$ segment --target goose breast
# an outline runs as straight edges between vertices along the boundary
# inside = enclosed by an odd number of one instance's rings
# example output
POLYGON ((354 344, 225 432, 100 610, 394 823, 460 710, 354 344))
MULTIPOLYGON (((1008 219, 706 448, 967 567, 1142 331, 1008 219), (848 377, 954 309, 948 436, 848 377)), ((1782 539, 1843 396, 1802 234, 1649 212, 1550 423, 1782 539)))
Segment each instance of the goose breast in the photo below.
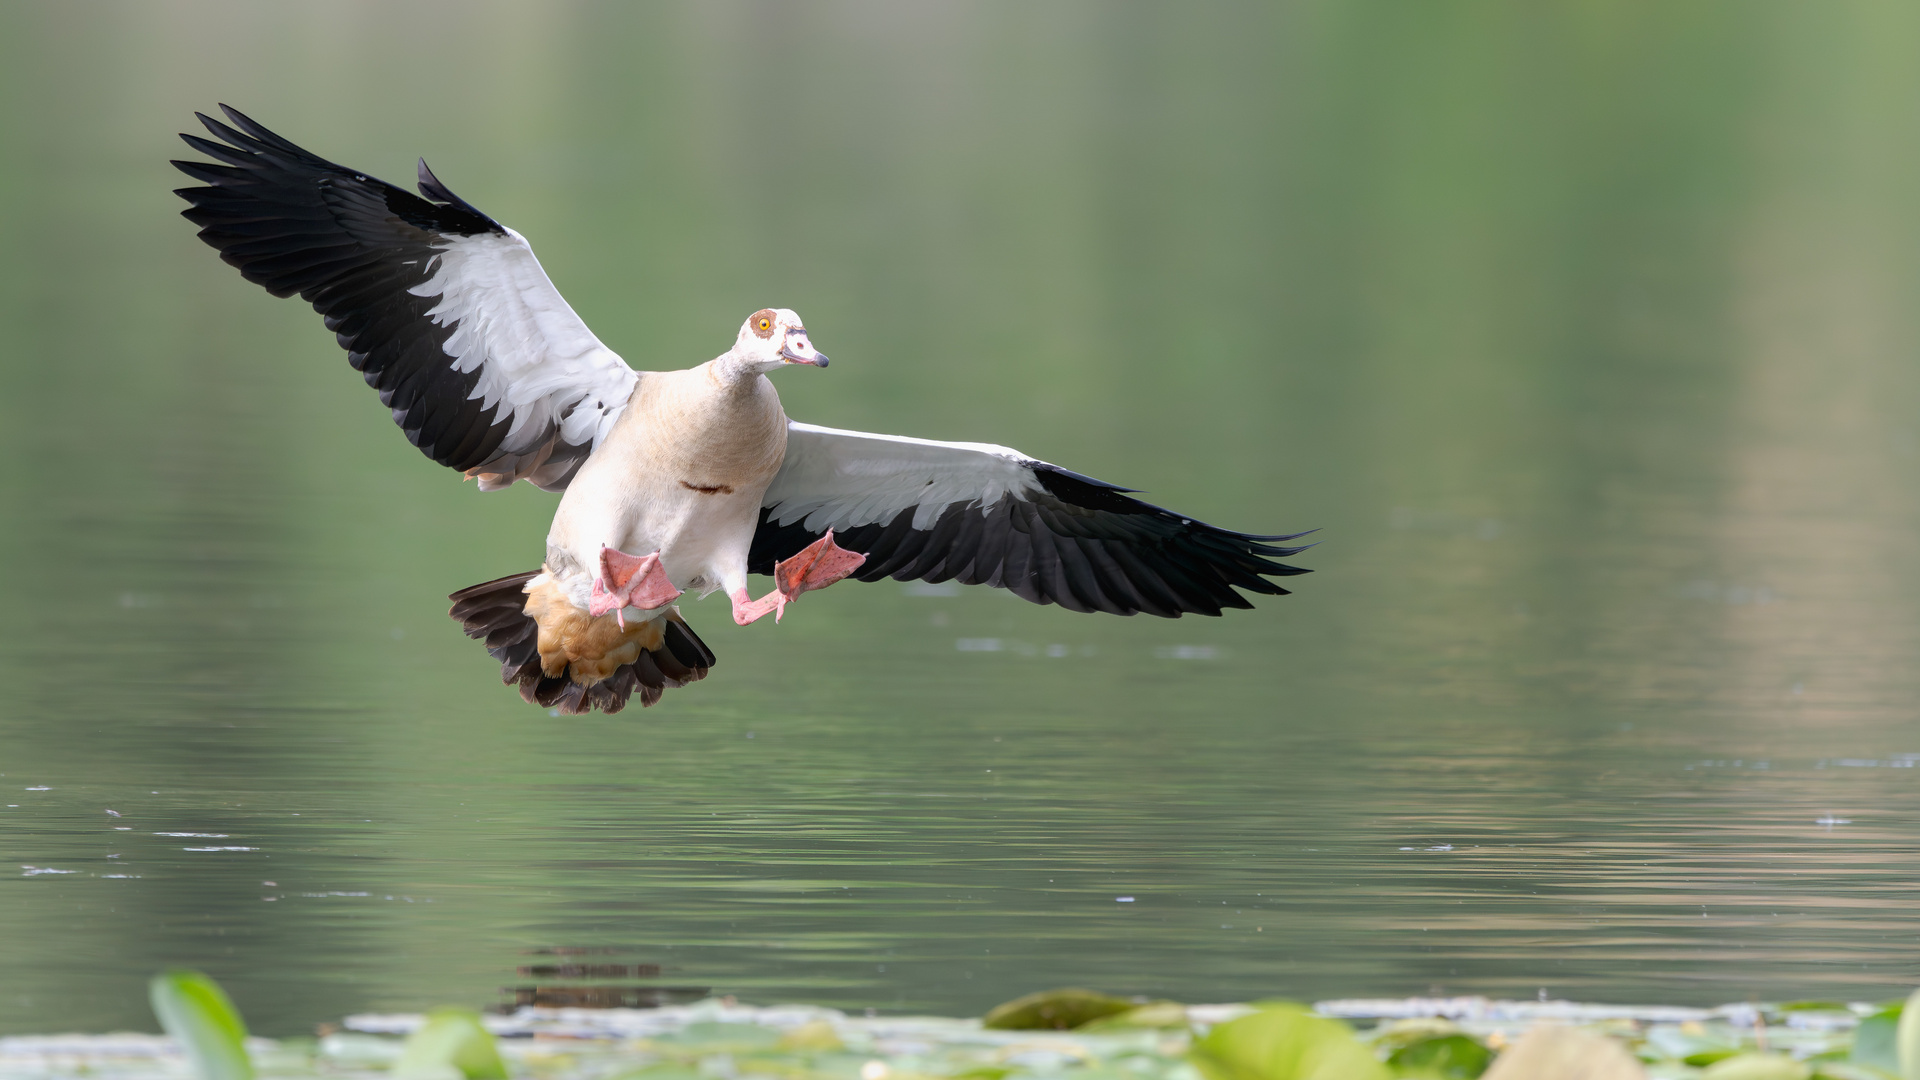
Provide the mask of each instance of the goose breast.
POLYGON ((730 568, 743 574, 765 491, 784 461, 788 422, 771 381, 759 376, 747 387, 729 388, 710 377, 704 365, 687 371, 643 373, 622 418, 604 444, 581 468, 562 500, 549 536, 549 568, 564 577, 589 583, 602 543, 632 553, 660 552, 664 568, 676 587, 700 594, 718 587, 730 568))

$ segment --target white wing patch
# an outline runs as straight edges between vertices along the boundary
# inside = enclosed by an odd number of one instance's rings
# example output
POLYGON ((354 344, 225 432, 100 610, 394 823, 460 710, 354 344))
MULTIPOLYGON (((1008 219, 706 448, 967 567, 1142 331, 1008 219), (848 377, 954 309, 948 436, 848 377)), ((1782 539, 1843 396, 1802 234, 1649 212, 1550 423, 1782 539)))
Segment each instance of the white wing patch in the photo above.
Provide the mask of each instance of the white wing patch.
POLYGON ((976 505, 984 512, 1006 497, 1024 499, 1042 486, 1026 463, 1034 460, 1008 447, 981 443, 943 442, 835 429, 789 421, 786 460, 762 499, 774 523, 785 526, 804 518, 807 530, 818 532, 888 521, 903 510, 914 507, 913 528, 930 529, 945 509, 956 502, 976 505))
POLYGON ((513 454, 533 450, 556 426, 562 443, 598 447, 625 408, 639 375, 593 335, 551 282, 524 238, 509 228, 507 235, 485 234, 442 238, 429 280, 408 290, 415 295, 441 298, 429 315, 438 326, 455 326, 445 345, 455 371, 479 371, 479 380, 469 398, 481 399, 497 421, 511 419, 502 449, 513 454))

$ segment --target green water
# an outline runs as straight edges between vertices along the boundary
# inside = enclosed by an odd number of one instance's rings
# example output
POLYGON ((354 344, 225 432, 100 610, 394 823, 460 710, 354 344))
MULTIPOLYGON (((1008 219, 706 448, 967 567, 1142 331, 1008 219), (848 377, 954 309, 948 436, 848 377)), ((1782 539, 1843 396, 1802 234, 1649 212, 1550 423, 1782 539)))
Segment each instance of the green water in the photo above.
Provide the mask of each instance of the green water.
POLYGON ((743 1000, 963 1013, 1058 983, 1195 1000, 1444 992, 1677 1002, 1895 995, 1917 981, 1920 626, 1920 8, 1830 3, 1308 4, 1170 11, 1144 5, 288 5, 44 2, 0 11, 0 564, 8 568, 0 684, 0 1031, 149 1027, 143 978, 169 962, 208 969, 269 1035, 356 1010, 495 1001, 536 948, 593 947, 743 1000), (555 497, 527 488, 483 497, 409 448, 310 311, 239 281, 176 215, 173 133, 223 99, 332 158, 401 181, 421 153, 457 192, 527 234, 582 317, 636 367, 683 367, 717 354, 756 307, 797 308, 834 367, 781 373, 789 413, 825 425, 1010 444, 1234 529, 1324 529, 1296 593, 1218 620, 1085 617, 984 592, 851 584, 807 597, 784 624, 734 628, 718 598, 686 609, 721 661, 711 678, 642 713, 557 719, 522 703, 444 613, 449 591, 536 564, 555 497))

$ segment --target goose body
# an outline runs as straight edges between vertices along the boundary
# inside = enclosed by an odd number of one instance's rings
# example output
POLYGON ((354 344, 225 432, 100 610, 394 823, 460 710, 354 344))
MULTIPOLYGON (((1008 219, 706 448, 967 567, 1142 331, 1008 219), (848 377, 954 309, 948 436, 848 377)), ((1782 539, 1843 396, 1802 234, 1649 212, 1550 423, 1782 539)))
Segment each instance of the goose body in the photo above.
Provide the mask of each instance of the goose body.
POLYGON ((989 585, 1074 610, 1175 617, 1252 605, 1237 590, 1274 595, 1287 592, 1268 578, 1306 572, 1275 560, 1303 550, 1282 543, 1299 537, 1225 531, 1134 499, 1123 489, 998 446, 843 431, 789 420, 768 373, 789 366, 826 367, 795 311, 769 308, 750 315, 726 353, 686 370, 635 371, 593 335, 552 285, 524 238, 455 196, 420 162, 418 195, 317 157, 224 105, 229 124, 198 116, 214 139, 182 137, 213 160, 173 162, 207 186, 180 189, 201 237, 252 282, 311 302, 413 445, 493 491, 522 480, 562 493, 540 568, 455 592, 452 613, 493 655, 527 700, 567 712, 618 711, 635 694, 650 705, 666 690, 704 677, 715 661, 673 601, 723 590, 742 625, 782 611, 802 593, 844 580, 915 579, 989 585), (777 588, 757 600, 747 594, 749 573, 772 574, 777 588))
POLYGON ((742 589, 747 585, 747 560, 763 494, 784 461, 788 421, 771 380, 757 373, 731 380, 718 360, 684 371, 643 373, 624 412, 598 450, 583 464, 563 495, 547 539, 547 572, 568 581, 570 593, 585 607, 602 545, 630 552, 662 552, 663 569, 676 588, 693 593, 742 589))

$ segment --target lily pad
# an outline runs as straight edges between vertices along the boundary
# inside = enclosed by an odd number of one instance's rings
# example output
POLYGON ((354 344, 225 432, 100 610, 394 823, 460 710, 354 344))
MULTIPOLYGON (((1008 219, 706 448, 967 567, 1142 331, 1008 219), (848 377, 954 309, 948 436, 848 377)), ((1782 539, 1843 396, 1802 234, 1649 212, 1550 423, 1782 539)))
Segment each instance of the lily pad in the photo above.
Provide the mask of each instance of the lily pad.
POLYGON ((1090 1021, 1080 1026, 1078 1030, 1089 1031, 1184 1028, 1190 1025, 1186 1007, 1178 1002, 1159 1001, 1133 1007, 1124 1012, 1090 1021))
POLYGON ((777 1046, 779 1050, 803 1052, 832 1052, 844 1049, 844 1045, 833 1025, 825 1020, 813 1020, 787 1031, 779 1036, 777 1046))
POLYGON ((506 1080, 507 1073, 492 1036, 482 1024, 477 1014, 465 1009, 443 1008, 426 1013, 426 1023, 408 1038, 393 1069, 393 1076, 407 1080, 506 1080))
POLYGON ((1842 1062, 1818 1062, 1813 1073, 1813 1080, 1897 1080, 1893 1075, 1877 1069, 1842 1062))
POLYGON ((613 1080, 704 1080, 701 1073, 691 1067, 676 1063, 661 1062, 652 1064, 640 1069, 618 1074, 613 1080))
POLYGON ((253 1080, 254 1069, 245 1047, 247 1032, 241 1017, 219 985, 201 972, 175 969, 156 976, 150 981, 150 1003, 163 1028, 184 1050, 201 1080, 253 1080))
POLYGON ((1708 1067, 1701 1075, 1703 1080, 1807 1080, 1811 1072, 1806 1065, 1777 1054, 1742 1053, 1724 1059, 1708 1067))
POLYGON ((1114 1016, 1132 1010, 1136 1004, 1129 1000, 1079 988, 1063 988, 1030 994, 999 1005, 983 1018, 982 1024, 985 1028, 999 1030, 1069 1030, 1098 1019, 1114 1016))
POLYGON ((1459 1025, 1448 1019, 1437 1017, 1415 1017, 1396 1020, 1385 1025, 1375 1033, 1372 1040, 1376 1049, 1386 1051, 1390 1054, 1412 1044, 1439 1037, 1462 1033, 1459 1025))
POLYGON ((1402 1077, 1435 1078, 1439 1080, 1474 1080, 1484 1073, 1494 1058, 1492 1050, 1464 1034, 1446 1034, 1412 1042, 1395 1051, 1388 1059, 1388 1064, 1402 1077))
POLYGON ((1220 1025, 1194 1045, 1190 1058, 1207 1080, 1388 1080, 1389 1072, 1344 1024, 1315 1015, 1297 1006, 1271 1007, 1220 1025))
POLYGON ((1646 1074, 1642 1066, 1618 1041, 1583 1029, 1543 1024, 1530 1029, 1498 1057, 1484 1076, 1484 1080, 1539 1080, 1577 1077, 1581 1080, 1643 1080, 1646 1074))
POLYGON ((755 1024, 733 1023, 713 1021, 697 1021, 689 1024, 679 1032, 658 1037, 655 1041, 663 1044, 679 1046, 696 1046, 709 1053, 740 1052, 776 1046, 782 1037, 781 1033, 755 1024))
POLYGON ((1920 1080, 1920 990, 1916 990, 1905 1002, 1896 1030, 1896 1055, 1902 1080, 1920 1080))
POLYGON ((1897 1005, 1862 1018, 1855 1030, 1849 1062, 1880 1070, 1892 1076, 1901 1076, 1897 1041, 1904 1009, 1897 1005))
POLYGON ((1696 1066, 1708 1064, 1739 1052, 1739 1046, 1734 1042, 1727 1041, 1728 1032, 1718 1029, 1710 1029, 1698 1024, 1658 1024, 1648 1029, 1644 1036, 1644 1049, 1654 1056, 1677 1059, 1696 1066))

